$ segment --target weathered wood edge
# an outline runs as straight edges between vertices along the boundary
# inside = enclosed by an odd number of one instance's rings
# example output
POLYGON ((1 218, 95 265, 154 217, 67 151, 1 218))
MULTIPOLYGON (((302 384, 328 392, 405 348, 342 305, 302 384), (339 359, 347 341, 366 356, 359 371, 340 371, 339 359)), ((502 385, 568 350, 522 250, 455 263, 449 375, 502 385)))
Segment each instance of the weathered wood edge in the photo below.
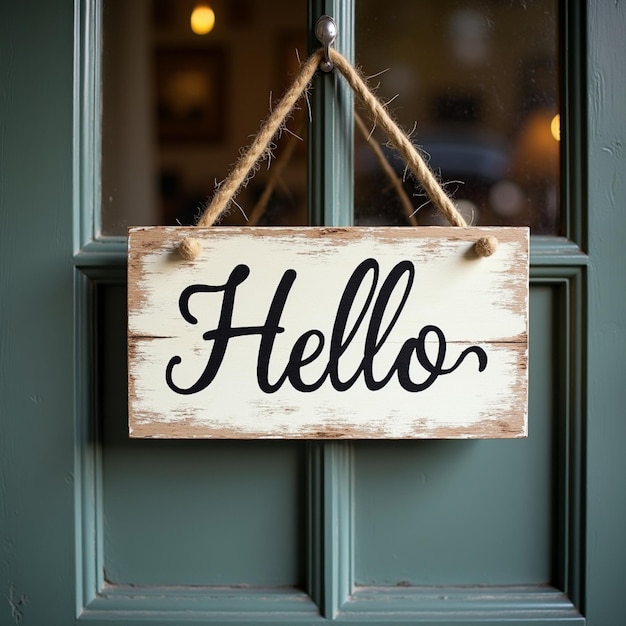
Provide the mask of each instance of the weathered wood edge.
MULTIPOLYGON (((174 237, 177 242, 188 236, 208 239, 239 234, 273 238, 282 236, 306 240, 312 238, 334 238, 355 240, 384 235, 393 240, 414 238, 472 242, 483 236, 490 235, 497 236, 499 242, 525 242, 524 253, 528 260, 529 252, 529 229, 525 227, 469 227, 465 228, 432 226, 422 227, 216 227, 207 228, 148 226, 129 228, 128 263, 128 277, 133 276, 141 254, 133 243, 138 243, 135 234, 149 233, 152 237, 141 242, 139 249, 153 249, 155 243, 174 237)), ((380 439, 380 432, 352 429, 349 433, 339 428, 327 428, 285 437, 264 433, 242 432, 236 429, 227 429, 219 431, 203 425, 193 426, 182 421, 176 424, 167 423, 161 432, 155 428, 155 423, 145 424, 129 413, 129 434, 130 438, 215 439, 321 439, 325 440, 342 439, 380 439)), ((515 421, 487 419, 468 426, 431 428, 427 433, 401 437, 404 439, 427 439, 522 438, 528 436, 528 377, 526 352, 525 366, 523 375, 525 384, 524 409, 515 421)), ((511 343, 528 344, 528 295, 525 299, 526 332, 511 343)), ((129 398, 134 386, 129 366, 129 398)), ((129 297, 129 315, 133 305, 138 306, 139 302, 131 303, 129 297)), ((527 285, 529 272, 527 262, 525 272, 527 285)), ((181 258, 181 263, 190 263, 181 258)))

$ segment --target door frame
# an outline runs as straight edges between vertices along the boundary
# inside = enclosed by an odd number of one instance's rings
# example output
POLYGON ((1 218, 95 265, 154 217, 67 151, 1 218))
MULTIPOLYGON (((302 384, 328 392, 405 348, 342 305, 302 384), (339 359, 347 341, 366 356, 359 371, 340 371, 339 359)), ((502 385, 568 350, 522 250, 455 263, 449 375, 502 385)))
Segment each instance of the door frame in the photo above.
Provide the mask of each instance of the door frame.
MULTIPOLYGON (((153 589, 138 596, 135 589, 108 589, 102 574, 100 452, 96 420, 93 334, 96 284, 124 282, 126 245, 122 239, 103 239, 98 234, 99 72, 95 59, 99 48, 98 1, 85 0, 52 4, 37 0, 36 7, 12 0, 0 25, 0 67, 7 90, 2 113, 3 174, 0 180, 0 264, 3 280, 2 332, 0 450, 2 548, 0 622, 30 624, 138 622, 146 623, 221 622, 227 616, 230 624, 321 623, 331 618, 362 623, 441 623, 441 599, 423 590, 383 589, 351 594, 353 574, 352 525, 353 482, 350 443, 311 444, 309 458, 309 593, 259 593, 225 592, 208 597, 204 590, 153 589), (39 77, 44 66, 48 88, 42 98, 39 77)), ((624 265, 623 235, 626 231, 623 108, 626 97, 626 79, 622 65, 626 5, 588 1, 580 11, 570 2, 566 20, 563 132, 564 200, 571 209, 564 225, 566 237, 533 240, 531 251, 531 283, 552 285, 557 291, 559 340, 565 356, 559 379, 558 409, 563 425, 560 451, 561 514, 556 517, 561 535, 556 582, 561 589, 506 590, 489 596, 466 591, 448 597, 450 609, 466 614, 458 619, 449 614, 446 623, 469 624, 555 623, 612 626, 622 619, 623 582, 626 578, 626 500, 619 478, 626 474, 622 443, 626 438, 626 423, 621 412, 626 400, 621 363, 626 350, 626 299, 614 276, 624 265)), ((313 3, 320 12, 335 13, 349 5, 338 1, 313 3)), ((336 185, 323 155, 316 163, 328 185, 336 185)))
MULTIPOLYGON (((241 624, 263 620, 265 604, 272 603, 275 620, 303 619, 317 621, 342 617, 366 621, 389 620, 394 615, 428 624, 432 615, 445 616, 450 623, 468 623, 466 614, 484 621, 505 610, 507 624, 558 615, 562 624, 582 624, 584 543, 583 532, 583 362, 585 278, 589 258, 584 249, 585 234, 581 183, 583 170, 582 141, 568 141, 569 137, 581 138, 583 114, 584 17, 580 7, 561 3, 565 41, 561 48, 564 102, 562 117, 563 206, 562 221, 563 237, 533 237, 531 243, 530 284, 552 287, 559 316, 557 343, 563 358, 556 396, 559 427, 555 454, 558 498, 554 587, 490 588, 488 599, 483 589, 445 588, 446 603, 441 601, 441 592, 426 588, 356 588, 354 560, 354 446, 348 442, 311 442, 307 444, 307 589, 288 593, 212 591, 210 600, 198 590, 192 612, 198 619, 219 620, 225 611, 233 616, 249 611, 241 624)), ((82 130, 78 168, 82 167, 80 250, 75 258, 78 267, 77 288, 81 310, 78 320, 98 309, 95 284, 124 282, 126 265, 126 238, 99 235, 99 129, 90 122, 99 117, 101 75, 94 52, 100 49, 100 0, 85 0, 78 3, 83 13, 75 34, 81 42, 81 99, 76 108, 83 112, 77 126, 82 130)), ((309 146, 311 224, 344 226, 352 224, 352 132, 352 93, 338 74, 319 75, 312 105, 319 113, 313 116, 309 146)), ((106 585, 103 573, 101 482, 97 416, 92 408, 90 426, 81 425, 83 491, 81 495, 84 615, 151 610, 163 620, 189 610, 187 592, 156 589, 145 592, 151 599, 138 604, 130 587, 106 585)), ((311 26, 320 14, 334 15, 338 25, 337 49, 350 59, 354 58, 354 0, 315 0, 310 3, 309 22, 311 26)), ((82 413, 89 416, 96 392, 92 379, 80 383, 82 413)), ((77 355, 78 371, 91 372, 95 346, 77 355)), ((84 333, 77 345, 88 346, 96 320, 83 328, 84 333)))

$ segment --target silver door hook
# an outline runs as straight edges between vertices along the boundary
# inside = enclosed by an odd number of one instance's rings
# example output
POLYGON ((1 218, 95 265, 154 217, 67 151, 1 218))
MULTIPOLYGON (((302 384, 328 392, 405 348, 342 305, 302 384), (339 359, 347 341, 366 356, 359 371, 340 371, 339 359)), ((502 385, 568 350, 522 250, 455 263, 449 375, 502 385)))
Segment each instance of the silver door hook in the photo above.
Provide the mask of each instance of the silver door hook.
POLYGON ((330 72, 334 67, 332 62, 330 59, 329 48, 335 41, 337 34, 337 27, 333 18, 327 15, 322 15, 317 21, 315 27, 315 35, 319 42, 324 46, 325 56, 324 60, 320 64, 320 69, 325 72, 330 72))

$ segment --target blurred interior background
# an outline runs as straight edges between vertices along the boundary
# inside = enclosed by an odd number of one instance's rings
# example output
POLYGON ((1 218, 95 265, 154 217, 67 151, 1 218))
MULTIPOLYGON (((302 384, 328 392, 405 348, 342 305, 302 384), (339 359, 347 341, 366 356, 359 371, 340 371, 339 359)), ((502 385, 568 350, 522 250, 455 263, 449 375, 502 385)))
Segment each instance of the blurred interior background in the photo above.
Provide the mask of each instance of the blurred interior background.
MULTIPOLYGON (((307 53, 306 0, 133 0, 103 0, 101 234, 122 236, 130 225, 189 225, 195 219, 288 84, 307 53)), ((469 222, 479 225, 528 225, 534 234, 559 234, 559 187, 558 12, 556 0, 386 0, 356 0, 356 62, 399 123, 411 136, 469 222)), ((275 149, 275 159, 288 158, 271 198, 260 218, 260 225, 305 225, 307 221, 307 105, 303 101, 275 149), (294 141, 293 153, 288 156, 286 145, 294 141)), ((363 133, 355 130, 354 215, 356 225, 405 225, 411 222, 363 133)), ((379 144, 397 174, 412 205, 411 218, 421 225, 443 223, 413 179, 404 175, 404 165, 385 144, 385 140, 366 118, 367 136, 379 144)), ((221 224, 246 224, 268 180, 267 160, 239 196, 221 224)))

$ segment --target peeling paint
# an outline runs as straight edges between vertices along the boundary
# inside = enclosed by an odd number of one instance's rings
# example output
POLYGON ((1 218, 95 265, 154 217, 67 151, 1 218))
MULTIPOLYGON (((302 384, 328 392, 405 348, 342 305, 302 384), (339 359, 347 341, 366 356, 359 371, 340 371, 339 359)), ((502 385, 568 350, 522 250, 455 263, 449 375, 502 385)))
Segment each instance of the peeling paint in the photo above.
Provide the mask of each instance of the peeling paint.
POLYGON ((24 616, 24 608, 29 600, 29 596, 26 594, 22 594, 17 596, 14 585, 10 585, 8 595, 5 596, 7 599, 11 608, 11 615, 15 624, 20 625, 24 616))
POLYGON ((143 250, 143 255, 129 261, 128 336, 129 429, 132 437, 256 439, 261 438, 365 439, 526 437, 528 310, 528 230, 515 228, 304 228, 274 229, 252 228, 204 229, 158 228, 130 229, 131 250, 143 250), (203 334, 217 327, 221 300, 203 287, 194 301, 185 300, 195 323, 181 317, 180 295, 196 285, 225 285, 235 267, 247 269, 233 302, 232 323, 255 331, 232 340, 207 384, 191 391, 213 350, 213 341, 203 341, 203 334), (397 316, 369 365, 364 365, 366 332, 383 284, 399 264, 411 268, 410 279, 396 273, 397 285, 388 290, 384 306, 377 314, 386 324, 397 307, 397 316), (281 335, 275 338, 266 366, 259 365, 260 353, 258 333, 286 268, 295 276, 280 314, 281 335), (329 348, 343 292, 363 263, 376 263, 377 272, 362 274, 346 319, 348 329, 362 306, 361 319, 339 354, 329 348), (291 362, 292 346, 312 332, 321 338, 315 357, 303 359, 303 391, 281 373, 291 362), (203 242, 200 259, 173 264, 168 258, 177 241, 193 234, 203 242), (478 238, 494 233, 500 242, 496 254, 486 259, 467 259, 467 252, 478 238), (403 349, 407 341, 417 342, 419 334, 432 369, 403 349), (473 352, 488 353, 490 365, 484 372, 473 358, 457 369, 455 359, 473 352), (271 391, 260 385, 259 368, 266 372, 267 380, 280 381, 271 391), (380 387, 371 386, 362 372, 371 366, 373 378, 386 380, 380 387), (350 381, 346 388, 337 388, 328 371, 337 368, 337 378, 350 381), (433 357, 443 346, 443 360, 433 380, 433 357), (175 375, 166 382, 166 365, 174 361, 175 375), (413 386, 427 379, 423 389, 406 387, 408 378, 413 386), (437 333, 419 332, 437 323, 437 333), (365 307, 363 291, 373 294, 365 307), (397 304, 404 289, 406 306, 397 304))

